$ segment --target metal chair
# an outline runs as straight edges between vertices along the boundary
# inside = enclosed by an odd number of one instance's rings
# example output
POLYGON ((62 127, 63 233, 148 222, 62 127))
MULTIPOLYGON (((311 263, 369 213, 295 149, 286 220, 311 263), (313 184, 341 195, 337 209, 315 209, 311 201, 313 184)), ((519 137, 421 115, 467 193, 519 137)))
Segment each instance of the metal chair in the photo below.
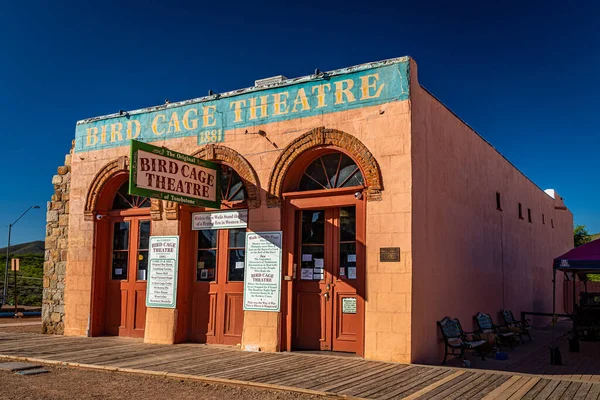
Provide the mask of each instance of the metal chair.
MULTIPOLYGON (((444 317, 442 320, 437 322, 445 342, 445 352, 442 364, 446 363, 448 355, 458 356, 464 360, 466 360, 466 350, 472 350, 478 353, 478 348, 487 342, 478 338, 474 332, 464 332, 458 319, 448 317, 444 317)), ((483 361, 485 359, 483 353, 479 352, 483 361)))

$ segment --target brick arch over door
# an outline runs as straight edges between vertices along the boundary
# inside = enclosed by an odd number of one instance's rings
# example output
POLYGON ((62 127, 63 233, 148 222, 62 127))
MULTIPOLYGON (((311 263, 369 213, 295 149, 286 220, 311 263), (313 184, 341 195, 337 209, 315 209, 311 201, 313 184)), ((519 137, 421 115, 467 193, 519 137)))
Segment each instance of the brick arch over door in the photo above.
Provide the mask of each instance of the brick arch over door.
POLYGON ((318 127, 300 136, 290 143, 280 154, 270 174, 267 199, 267 206, 272 207, 281 207, 283 186, 286 175, 293 163, 301 154, 310 149, 328 146, 333 146, 342 149, 357 162, 362 171, 367 191, 367 201, 380 200, 383 186, 380 168, 375 158, 363 143, 355 137, 342 131, 318 127))
MULTIPOLYGON (((84 211, 84 220, 89 221, 93 221, 96 213, 98 210, 98 201, 107 183, 120 175, 122 176, 129 175, 129 158, 126 156, 122 156, 105 164, 97 173, 93 179, 87 193, 84 211)), ((157 199, 151 199, 150 213, 153 220, 160 220, 161 216, 161 201, 157 199)))
POLYGON ((208 144, 203 147, 191 155, 195 157, 207 160, 224 162, 235 170, 242 180, 246 189, 247 195, 247 200, 248 208, 260 208, 260 185, 258 177, 254 169, 244 157, 233 149, 221 145, 208 144))

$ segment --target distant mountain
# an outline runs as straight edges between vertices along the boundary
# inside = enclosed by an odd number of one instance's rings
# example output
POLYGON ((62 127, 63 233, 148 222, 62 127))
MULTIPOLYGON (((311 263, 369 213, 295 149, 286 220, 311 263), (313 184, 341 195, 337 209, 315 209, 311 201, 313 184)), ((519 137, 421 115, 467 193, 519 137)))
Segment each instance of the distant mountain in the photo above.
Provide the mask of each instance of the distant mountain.
MULTIPOLYGON (((10 250, 11 254, 44 254, 45 250, 45 241, 33 241, 25 243, 13 245, 11 243, 10 250)), ((6 247, 0 249, 0 255, 5 255, 6 251, 6 247)))

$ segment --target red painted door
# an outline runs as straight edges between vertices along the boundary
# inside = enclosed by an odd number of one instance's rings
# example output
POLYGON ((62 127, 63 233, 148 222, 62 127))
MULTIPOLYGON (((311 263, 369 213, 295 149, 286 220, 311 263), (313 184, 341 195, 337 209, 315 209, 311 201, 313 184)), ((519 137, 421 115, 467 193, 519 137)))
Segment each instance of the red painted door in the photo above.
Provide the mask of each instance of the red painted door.
POLYGON ((236 345, 241 342, 243 323, 243 288, 245 253, 245 239, 246 229, 231 229, 227 230, 198 230, 196 266, 193 278, 191 338, 195 341, 212 344, 236 345))
POLYGON ((148 258, 148 251, 151 223, 147 217, 125 216, 123 217, 111 217, 112 227, 112 254, 107 287, 107 297, 106 334, 133 337, 144 337, 146 307, 145 303, 146 295, 146 286, 148 258))
POLYGON ((294 308, 294 331, 293 344, 295 349, 318 350, 327 350, 362 353, 363 305, 360 295, 364 282, 364 271, 362 247, 357 245, 357 223, 356 206, 351 206, 311 209, 303 209, 296 212, 297 237, 298 241, 294 261, 297 267, 296 274, 294 308))

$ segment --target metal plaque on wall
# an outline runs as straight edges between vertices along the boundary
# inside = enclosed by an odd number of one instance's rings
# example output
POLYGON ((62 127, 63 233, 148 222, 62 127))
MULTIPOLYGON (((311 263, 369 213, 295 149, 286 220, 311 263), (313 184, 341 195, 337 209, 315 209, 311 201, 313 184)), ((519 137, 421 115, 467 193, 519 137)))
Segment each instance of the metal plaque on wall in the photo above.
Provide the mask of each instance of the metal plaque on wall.
POLYGON ((400 261, 400 248, 398 247, 389 247, 387 248, 380 248, 380 262, 396 262, 400 261))

